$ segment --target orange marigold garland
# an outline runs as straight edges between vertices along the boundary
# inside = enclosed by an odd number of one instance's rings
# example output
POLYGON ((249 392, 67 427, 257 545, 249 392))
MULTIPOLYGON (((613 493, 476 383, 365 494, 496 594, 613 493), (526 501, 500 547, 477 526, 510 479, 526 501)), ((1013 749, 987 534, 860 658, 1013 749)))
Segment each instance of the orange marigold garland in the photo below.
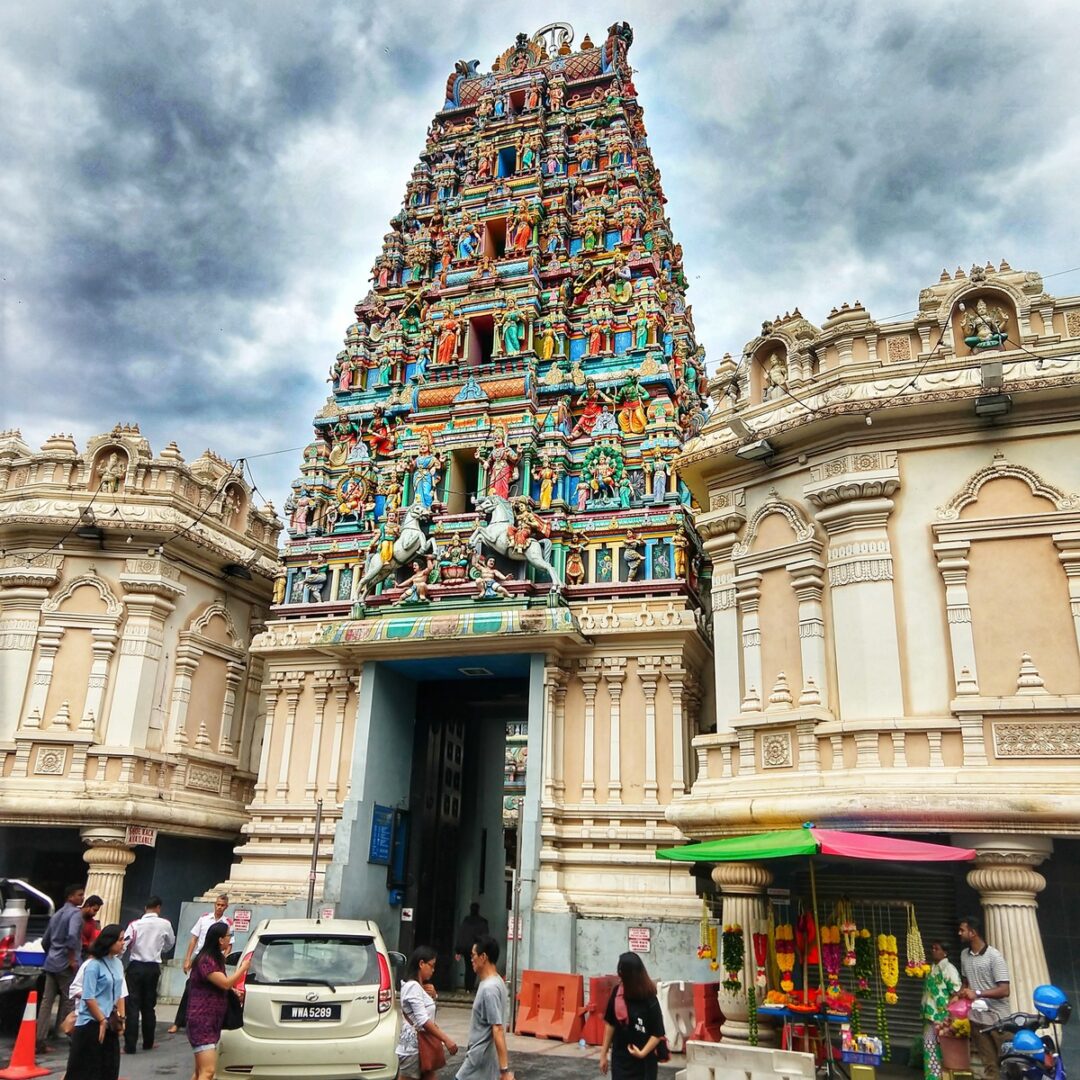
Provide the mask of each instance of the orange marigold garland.
POLYGON ((921 932, 917 923, 914 905, 908 905, 908 927, 906 941, 906 961, 905 972, 909 977, 922 978, 929 974, 931 967, 926 958, 921 932))
POLYGON ((781 974, 781 988, 785 991, 790 992, 794 990, 793 973, 795 962, 794 928, 789 922, 776 926, 774 934, 774 945, 777 965, 781 974))

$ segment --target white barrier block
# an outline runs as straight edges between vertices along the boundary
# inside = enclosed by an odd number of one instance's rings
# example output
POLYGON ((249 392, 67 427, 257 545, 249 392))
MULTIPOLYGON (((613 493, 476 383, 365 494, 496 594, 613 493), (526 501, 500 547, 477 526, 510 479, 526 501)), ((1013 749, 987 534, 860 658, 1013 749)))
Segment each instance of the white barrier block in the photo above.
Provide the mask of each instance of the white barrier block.
POLYGON ((680 981, 659 981, 657 985, 657 995, 661 1007, 665 1032, 669 1047, 672 1052, 681 1052, 687 1039, 694 1029, 694 1001, 693 984, 680 981))
POLYGON ((726 1041, 715 1043, 691 1041, 686 1043, 687 1067, 682 1075, 685 1080, 807 1080, 815 1080, 815 1059, 812 1054, 761 1047, 726 1041))

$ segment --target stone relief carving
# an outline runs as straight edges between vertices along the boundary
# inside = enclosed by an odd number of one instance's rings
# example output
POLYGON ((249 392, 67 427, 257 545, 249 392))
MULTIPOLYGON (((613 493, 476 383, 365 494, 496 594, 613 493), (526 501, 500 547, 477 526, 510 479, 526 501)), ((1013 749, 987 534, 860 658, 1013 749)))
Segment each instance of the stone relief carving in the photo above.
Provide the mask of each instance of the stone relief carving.
POLYGON ((119 618, 123 610, 121 603, 114 595, 105 581, 93 574, 86 574, 73 579, 61 592, 45 601, 41 607, 42 614, 58 612, 63 603, 79 588, 83 586, 90 586, 96 590, 107 608, 107 616, 113 619, 119 618))
POLYGON ((763 768, 777 768, 790 767, 793 763, 791 737, 789 732, 763 734, 761 738, 761 762, 763 768))
POLYGON ((779 514, 786 519, 794 532, 796 541, 805 541, 815 537, 814 527, 797 506, 780 498, 774 491, 766 502, 754 512, 747 522, 747 528, 744 540, 735 545, 732 553, 734 558, 739 558, 749 553, 754 543, 762 521, 771 514, 779 514))
POLYGON ((945 506, 938 508, 937 517, 943 521, 956 521, 964 508, 977 500, 981 489, 987 482, 1004 477, 1022 480, 1035 496, 1050 500, 1058 511, 1080 510, 1080 495, 1066 493, 1052 485, 1032 469, 1008 462, 1002 454, 998 453, 991 464, 973 474, 961 489, 949 501, 945 506))
POLYGON ((223 778, 222 770, 214 767, 195 764, 188 762, 185 783, 187 787, 215 794, 221 794, 223 778))
POLYGON ((38 747, 33 772, 37 775, 62 776, 66 769, 68 751, 66 747, 38 747))
POLYGON ((1080 758, 1080 722, 1059 721, 1051 723, 1015 723, 1001 722, 992 724, 994 749, 996 757, 1030 758, 1080 758))

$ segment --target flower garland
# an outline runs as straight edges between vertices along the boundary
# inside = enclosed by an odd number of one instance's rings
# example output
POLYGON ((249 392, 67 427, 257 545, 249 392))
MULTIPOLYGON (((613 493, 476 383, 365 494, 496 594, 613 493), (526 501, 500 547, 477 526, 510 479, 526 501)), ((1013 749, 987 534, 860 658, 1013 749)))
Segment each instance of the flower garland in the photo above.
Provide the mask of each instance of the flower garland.
POLYGON ((896 939, 895 935, 882 933, 877 936, 879 970, 882 982, 885 988, 884 1001, 891 1006, 898 1002, 896 987, 899 977, 899 968, 896 939))
POLYGON ((924 978, 931 970, 931 965, 927 962, 921 932, 917 923, 914 906, 909 904, 908 909, 908 926, 906 942, 906 952, 907 956, 905 970, 906 975, 915 978, 924 978))
POLYGON ((822 964, 827 977, 827 986, 825 992, 828 998, 834 1000, 840 997, 843 992, 839 982, 839 973, 843 956, 843 950, 840 943, 841 937, 840 927, 835 925, 821 927, 820 932, 822 947, 822 964))
POLYGON ((718 926, 712 918, 707 901, 703 901, 703 907, 699 930, 699 945, 697 951, 698 958, 710 961, 710 969, 714 971, 719 968, 718 926))
POLYGON ((861 1019, 861 1008, 857 999, 852 1001, 850 1015, 850 1025, 852 1034, 857 1035, 862 1034, 861 1019))
POLYGON ((879 998, 877 1002, 877 1018, 878 1036, 881 1040, 882 1044, 882 1062, 888 1062, 891 1057, 891 1045, 884 999, 879 998))
POLYGON ((790 922, 776 926, 774 934, 774 947, 776 958, 776 962, 781 974, 781 988, 789 993, 795 989, 792 975, 795 964, 794 930, 790 922))
POLYGON ((747 997, 748 1019, 748 1041, 751 1046, 758 1046, 758 1009, 757 994, 754 986, 748 986, 746 992, 747 997))
POLYGON ((756 968, 754 983, 755 987, 764 993, 767 986, 767 974, 766 970, 767 958, 768 937, 766 933, 755 931, 752 935, 752 944, 756 968))
POLYGON ((745 955, 745 945, 742 927, 738 923, 723 926, 722 947, 723 966, 727 976, 721 985, 730 991, 738 991, 742 986, 742 973, 745 955))
POLYGON ((856 981, 856 988, 855 993, 858 998, 865 999, 869 998, 871 994, 871 982, 875 973, 875 952, 874 945, 869 929, 862 928, 855 939, 855 949, 856 961, 854 967, 854 974, 856 981))
POLYGON ((840 925, 844 948, 843 965, 847 967, 854 967, 856 963, 855 943, 858 931, 853 915, 852 904, 847 900, 842 900, 837 903, 836 917, 840 925))

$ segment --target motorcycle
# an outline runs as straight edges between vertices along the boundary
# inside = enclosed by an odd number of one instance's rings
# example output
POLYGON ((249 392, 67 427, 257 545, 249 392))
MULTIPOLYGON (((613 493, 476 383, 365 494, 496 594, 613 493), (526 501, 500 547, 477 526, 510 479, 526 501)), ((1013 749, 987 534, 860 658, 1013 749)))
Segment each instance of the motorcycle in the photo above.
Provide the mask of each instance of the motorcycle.
POLYGON ((1071 1007, 1064 992, 1052 985, 1044 985, 1036 988, 1033 995, 1034 1014, 1016 1012, 991 1026, 986 1030, 1012 1036, 1003 1043, 999 1052, 998 1062, 1002 1080, 1066 1080, 1065 1066, 1060 1051, 1060 1026, 1067 1022, 1071 1014, 1071 1007), (1038 1030, 1050 1027, 1053 1034, 1039 1035, 1038 1030))

